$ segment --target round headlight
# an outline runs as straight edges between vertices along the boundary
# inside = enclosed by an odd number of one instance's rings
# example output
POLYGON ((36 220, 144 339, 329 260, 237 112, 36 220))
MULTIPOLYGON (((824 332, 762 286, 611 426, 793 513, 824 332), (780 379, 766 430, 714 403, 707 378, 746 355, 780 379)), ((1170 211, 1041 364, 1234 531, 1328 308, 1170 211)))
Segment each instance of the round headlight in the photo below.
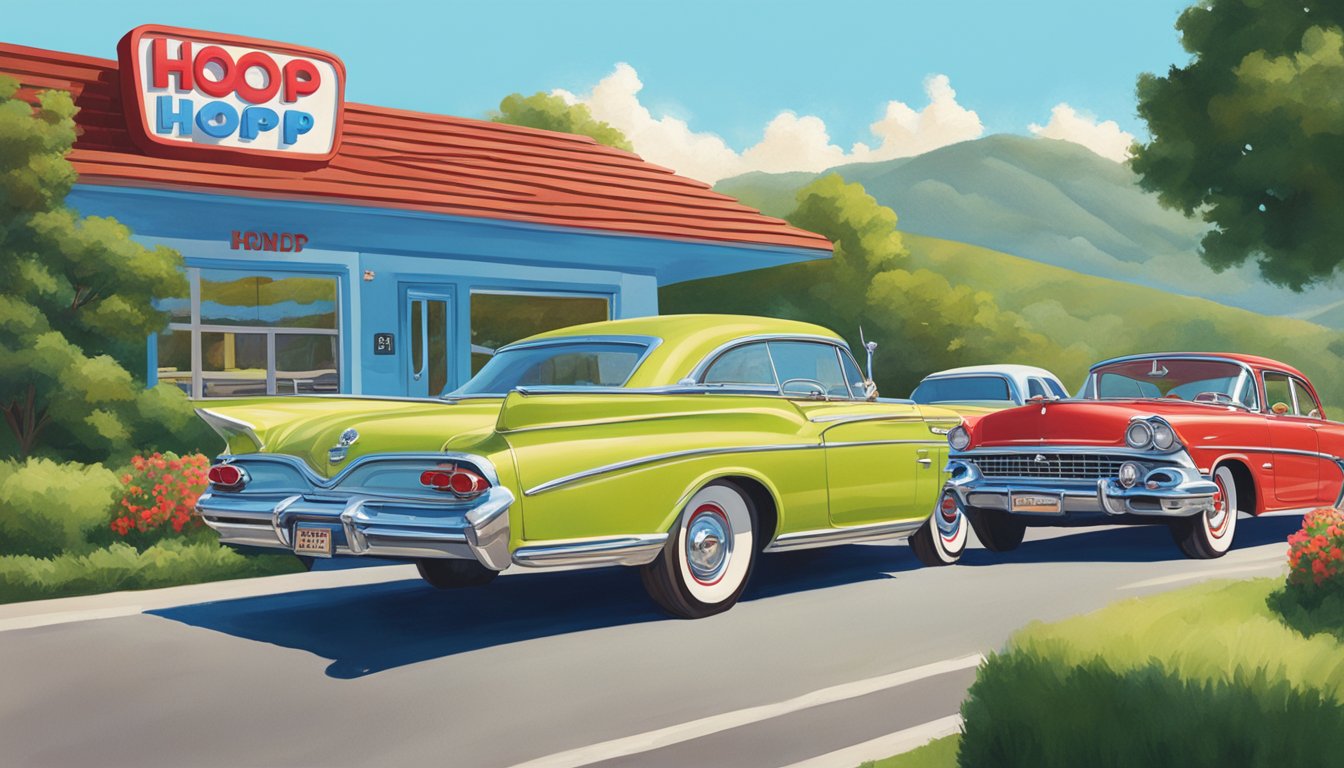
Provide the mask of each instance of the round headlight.
POLYGON ((1142 468, 1139 464, 1132 462, 1126 462, 1121 465, 1118 474, 1118 480, 1121 486, 1125 488, 1132 488, 1138 483, 1142 472, 1142 468))
POLYGON ((1156 448, 1160 450, 1167 450, 1173 447, 1176 443, 1176 437, 1172 428, 1167 422, 1156 420, 1151 423, 1153 438, 1153 443, 1156 448))
POLYGON ((950 447, 954 450, 960 451, 965 450, 971 443, 969 432, 964 427, 959 425, 951 429, 948 433, 947 437, 950 447))
POLYGON ((1144 449, 1149 447, 1153 440, 1153 430, 1150 424, 1145 421, 1138 420, 1131 422, 1126 431, 1125 436, 1126 444, 1130 447, 1136 449, 1144 449))

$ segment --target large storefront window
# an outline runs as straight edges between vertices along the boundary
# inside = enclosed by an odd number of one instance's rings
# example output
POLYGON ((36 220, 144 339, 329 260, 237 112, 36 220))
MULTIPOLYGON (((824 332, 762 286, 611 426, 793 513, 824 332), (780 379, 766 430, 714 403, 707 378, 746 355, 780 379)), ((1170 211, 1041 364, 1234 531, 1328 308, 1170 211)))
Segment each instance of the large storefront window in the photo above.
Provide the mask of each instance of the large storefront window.
POLYGON ((470 304, 471 322, 471 372, 474 376, 490 359, 499 347, 531 335, 572 325, 610 319, 610 298, 605 296, 575 294, 472 291, 470 304))
POLYGON ((338 283, 335 277, 286 273, 259 273, 230 270, 189 268, 190 297, 162 300, 158 305, 170 314, 170 328, 158 337, 158 378, 175 384, 194 397, 230 397, 275 394, 332 393, 340 390, 339 359, 338 283))

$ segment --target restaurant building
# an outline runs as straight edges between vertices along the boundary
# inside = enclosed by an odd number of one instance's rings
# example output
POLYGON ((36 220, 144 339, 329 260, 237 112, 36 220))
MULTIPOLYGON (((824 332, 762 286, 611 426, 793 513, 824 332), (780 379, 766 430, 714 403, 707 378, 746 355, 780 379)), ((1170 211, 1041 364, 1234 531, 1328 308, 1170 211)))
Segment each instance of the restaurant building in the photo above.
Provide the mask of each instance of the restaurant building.
POLYGON ((831 244, 634 155, 582 137, 482 121, 344 102, 343 62, 322 51, 248 38, 149 25, 128 32, 111 60, 0 43, 0 75, 18 79, 24 99, 51 88, 71 92, 80 133, 69 158, 80 177, 67 202, 82 214, 113 217, 129 226, 141 243, 173 247, 186 259, 190 294, 160 300, 172 322, 146 346, 150 382, 171 381, 195 397, 317 393, 425 396, 454 388, 469 378, 500 345, 537 332, 580 322, 656 314, 659 285, 830 256, 831 244))

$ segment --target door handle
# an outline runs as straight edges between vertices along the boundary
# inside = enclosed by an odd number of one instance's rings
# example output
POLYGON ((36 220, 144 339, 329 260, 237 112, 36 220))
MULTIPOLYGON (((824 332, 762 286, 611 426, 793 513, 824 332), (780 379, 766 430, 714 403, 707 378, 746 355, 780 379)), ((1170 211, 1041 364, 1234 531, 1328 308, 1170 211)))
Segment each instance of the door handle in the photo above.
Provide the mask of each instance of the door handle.
POLYGON ((921 465, 926 468, 931 466, 932 462, 931 458, 919 458, 915 460, 921 465))

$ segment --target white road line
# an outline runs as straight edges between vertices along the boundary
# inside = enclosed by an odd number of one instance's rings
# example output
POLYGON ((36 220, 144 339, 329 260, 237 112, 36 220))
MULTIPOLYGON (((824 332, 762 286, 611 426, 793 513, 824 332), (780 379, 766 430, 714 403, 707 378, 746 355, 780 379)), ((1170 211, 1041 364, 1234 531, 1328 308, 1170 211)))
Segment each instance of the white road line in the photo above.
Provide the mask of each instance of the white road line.
POLYGON ((598 762, 636 754, 700 738, 723 731, 771 719, 802 710, 862 696, 942 674, 977 667, 985 658, 977 654, 937 662, 898 672, 843 684, 814 691, 780 702, 737 710, 647 732, 545 756, 519 764, 513 768, 576 768, 598 762))
POLYGON ((916 749, 935 739, 958 733, 962 725, 962 717, 955 714, 865 742, 790 765, 785 768, 853 768, 866 761, 880 760, 916 749))
POLYGON ((1153 578, 1124 585, 1117 588, 1119 590, 1127 590, 1166 585, 1188 581, 1196 581, 1210 578, 1242 574, 1250 572, 1263 572, 1267 575, 1286 566, 1282 557, 1276 557, 1271 560, 1267 560, 1220 569, 1199 571, 1153 578))
POLYGON ((0 632, 3 632, 61 624, 137 615, 143 611, 141 606, 129 605, 109 608, 100 608, 76 611, 52 612, 0 619, 0 632))

